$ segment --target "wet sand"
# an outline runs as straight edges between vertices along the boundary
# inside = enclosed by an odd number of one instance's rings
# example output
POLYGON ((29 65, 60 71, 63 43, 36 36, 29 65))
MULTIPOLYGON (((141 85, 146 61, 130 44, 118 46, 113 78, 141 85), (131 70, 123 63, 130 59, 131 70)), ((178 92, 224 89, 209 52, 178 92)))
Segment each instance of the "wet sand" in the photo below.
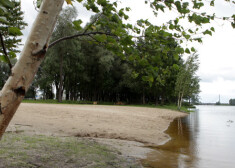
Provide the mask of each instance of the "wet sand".
MULTIPOLYGON (((116 146, 121 151, 131 146, 138 147, 145 145, 159 145, 164 143, 170 138, 164 132, 175 118, 186 116, 187 114, 170 110, 153 108, 118 106, 87 105, 72 105, 50 104, 44 104, 22 103, 19 108, 9 126, 7 131, 22 132, 29 134, 40 134, 54 136, 72 136, 96 138, 99 142, 116 146)), ((134 149, 130 147, 130 152, 134 149)), ((145 154, 150 149, 146 149, 145 154)))

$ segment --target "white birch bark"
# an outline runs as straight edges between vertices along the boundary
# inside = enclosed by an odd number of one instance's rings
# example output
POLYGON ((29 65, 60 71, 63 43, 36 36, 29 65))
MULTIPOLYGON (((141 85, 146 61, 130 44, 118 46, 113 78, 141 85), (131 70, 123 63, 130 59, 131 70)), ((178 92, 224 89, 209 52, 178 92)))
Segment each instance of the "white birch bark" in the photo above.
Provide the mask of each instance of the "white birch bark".
POLYGON ((45 55, 48 43, 52 33, 58 16, 63 6, 64 0, 44 0, 37 17, 34 23, 28 38, 24 46, 24 48, 16 65, 13 67, 11 76, 9 77, 0 94, 0 138, 1 138, 22 100, 26 92, 30 86, 33 79, 45 55))

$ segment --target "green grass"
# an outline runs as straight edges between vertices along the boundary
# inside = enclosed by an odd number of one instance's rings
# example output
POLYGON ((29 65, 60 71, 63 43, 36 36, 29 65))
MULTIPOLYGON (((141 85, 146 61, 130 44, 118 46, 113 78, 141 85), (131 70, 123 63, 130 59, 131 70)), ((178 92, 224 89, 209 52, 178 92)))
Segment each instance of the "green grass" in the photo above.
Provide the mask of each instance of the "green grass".
MULTIPOLYGON (((36 103, 51 104, 93 104, 93 101, 78 101, 64 100, 61 102, 59 102, 56 100, 49 99, 45 100, 32 100, 24 99, 23 102, 26 103, 36 103)), ((99 102, 99 105, 114 105, 114 103, 110 102, 99 102)))
MULTIPOLYGON (((166 105, 159 105, 157 106, 153 104, 151 105, 147 105, 149 104, 145 105, 139 104, 141 105, 130 105, 128 106, 142 107, 157 108, 163 109, 167 109, 172 110, 179 111, 176 105, 172 104, 166 105)), ((189 111, 187 106, 182 106, 180 111, 185 112, 191 112, 190 109, 189 111)))
MULTIPOLYGON (((85 104, 83 105, 88 104, 92 105, 94 103, 91 101, 76 101, 64 100, 60 103, 56 100, 52 100, 48 99, 49 100, 23 100, 24 103, 36 103, 51 104, 81 104, 79 105, 85 104)), ((142 107, 155 108, 168 109, 178 111, 177 106, 174 104, 164 105, 160 105, 156 106, 155 104, 144 104, 146 105, 140 104, 128 104, 126 105, 122 105, 120 106, 125 106, 142 107)), ((188 109, 190 108, 192 108, 195 106, 182 106, 181 109, 182 112, 191 112, 193 111, 188 109)), ((98 102, 98 105, 114 105, 114 103, 112 102, 98 102)))
POLYGON ((118 151, 111 149, 92 140, 84 139, 73 137, 62 137, 36 136, 29 136, 21 134, 11 133, 6 133, 0 142, 0 168, 8 168, 17 167, 24 168, 41 167, 45 168, 54 167, 66 167, 75 168, 79 167, 96 168, 100 167, 111 168, 141 167, 136 161, 127 159, 119 155, 118 151))

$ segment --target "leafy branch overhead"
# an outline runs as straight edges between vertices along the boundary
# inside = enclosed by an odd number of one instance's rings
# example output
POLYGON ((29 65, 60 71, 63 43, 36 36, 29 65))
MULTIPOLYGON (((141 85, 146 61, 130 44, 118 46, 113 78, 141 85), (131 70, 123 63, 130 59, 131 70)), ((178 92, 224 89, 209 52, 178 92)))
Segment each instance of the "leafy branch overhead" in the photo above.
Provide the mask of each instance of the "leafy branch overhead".
MULTIPOLYGON (((215 31, 214 27, 204 29, 202 25, 207 24, 216 19, 222 19, 215 16, 215 14, 208 14, 200 11, 206 4, 201 1, 194 0, 190 2, 177 1, 171 0, 153 0, 155 1, 146 0, 145 2, 153 11, 156 17, 156 21, 160 12, 166 12, 173 11, 179 14, 175 19, 167 21, 167 22, 161 25, 155 25, 147 20, 141 19, 134 25, 128 23, 128 13, 131 9, 129 7, 118 9, 118 1, 98 0, 89 0, 85 1, 81 0, 66 0, 67 4, 71 5, 76 1, 83 4, 86 9, 98 14, 93 17, 93 21, 84 28, 80 25, 83 23, 81 19, 73 21, 73 26, 79 33, 72 36, 61 38, 49 45, 50 47, 61 41, 77 37, 88 36, 96 43, 104 44, 107 49, 111 50, 123 58, 132 60, 141 64, 145 62, 147 69, 151 69, 155 68, 151 64, 149 57, 138 58, 139 53, 136 50, 136 42, 142 40, 146 43, 152 43, 155 53, 166 54, 168 57, 172 52, 175 58, 176 58, 185 53, 190 54, 196 52, 195 47, 187 48, 183 48, 180 44, 186 41, 191 41, 202 42, 202 35, 211 35, 215 31), (190 24, 195 28, 189 28, 182 23, 186 21, 190 24), (169 47, 169 40, 175 43, 175 47, 169 47)), ((155 80, 161 81, 160 77, 155 75, 151 72, 146 72, 146 74, 141 78, 152 86, 155 80)), ((233 16, 221 18, 230 22, 234 28, 235 19, 234 14, 233 16)), ((214 7, 214 2, 213 0, 208 5, 214 7)), ((136 76, 139 73, 135 73, 136 76)))
MULTIPOLYGON (((234 28, 235 22, 235 15, 228 17, 219 18, 214 15, 216 14, 208 14, 199 10, 205 6, 205 5, 213 7, 214 5, 214 0, 207 2, 203 2, 199 0, 195 0, 187 2, 170 0, 152 0, 154 1, 146 0, 145 2, 153 11, 156 17, 156 21, 159 13, 163 12, 167 13, 171 11, 177 12, 179 15, 172 20, 170 20, 160 26, 155 25, 146 20, 141 19, 137 21, 136 25, 134 26, 128 23, 122 21, 124 20, 128 20, 129 17, 127 13, 131 10, 129 7, 119 9, 117 7, 119 2, 115 0, 112 4, 109 0, 89 0, 85 1, 81 0, 66 0, 67 3, 72 5, 72 3, 76 1, 83 4, 86 9, 91 11, 95 13, 99 13, 108 19, 100 21, 98 20, 91 26, 90 24, 89 30, 94 31, 100 27, 109 27, 109 33, 116 35, 120 39, 125 38, 125 42, 120 44, 128 45, 132 45, 136 38, 130 35, 134 34, 140 37, 144 35, 148 28, 148 35, 150 36, 156 34, 157 31, 162 31, 166 32, 163 35, 166 40, 169 35, 169 38, 173 38, 181 43, 185 41, 191 41, 202 42, 202 35, 212 35, 215 30, 214 27, 204 29, 202 25, 207 24, 216 19, 222 19, 231 22, 231 24, 234 28), (187 21, 196 28, 188 28, 182 23, 187 21)), ((75 29, 79 31, 83 28, 81 26, 82 22, 81 20, 73 21, 75 29)), ((195 48, 185 48, 184 52, 188 54, 195 52, 195 48)), ((105 39, 99 38, 103 43, 107 38, 103 35, 105 39)))
POLYGON ((27 25, 23 20, 23 13, 20 6, 21 5, 19 1, 0 0, 0 24, 1 44, 0 57, 0 61, 6 62, 9 66, 10 70, 12 67, 11 63, 11 59, 17 58, 16 57, 16 53, 18 53, 19 52, 18 47, 20 44, 21 40, 19 37, 24 34, 22 34, 21 30, 27 25))

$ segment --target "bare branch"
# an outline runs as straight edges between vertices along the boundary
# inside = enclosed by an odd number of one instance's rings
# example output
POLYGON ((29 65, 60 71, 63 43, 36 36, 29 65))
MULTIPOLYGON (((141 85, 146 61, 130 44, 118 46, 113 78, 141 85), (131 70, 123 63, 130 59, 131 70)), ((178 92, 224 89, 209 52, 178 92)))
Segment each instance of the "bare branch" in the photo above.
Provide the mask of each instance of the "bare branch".
POLYGON ((0 33, 1 44, 3 49, 4 55, 5 58, 8 64, 10 69, 12 69, 12 65, 9 58, 7 53, 6 50, 3 38, 2 33, 0 33))

